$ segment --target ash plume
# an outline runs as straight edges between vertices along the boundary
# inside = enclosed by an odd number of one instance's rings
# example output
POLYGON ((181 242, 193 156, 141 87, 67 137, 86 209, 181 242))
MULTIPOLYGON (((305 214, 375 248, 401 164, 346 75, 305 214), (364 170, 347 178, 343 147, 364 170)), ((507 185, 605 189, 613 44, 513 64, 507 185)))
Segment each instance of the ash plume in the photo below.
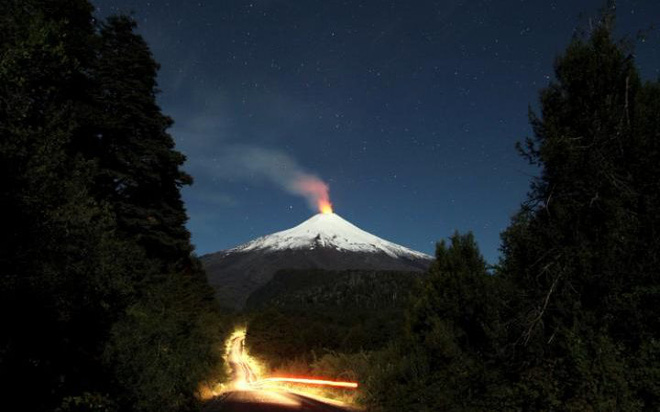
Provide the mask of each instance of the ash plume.
POLYGON ((253 146, 233 146, 224 150, 224 154, 218 161, 217 165, 224 176, 247 180, 269 181, 289 193, 304 197, 312 210, 316 211, 320 202, 329 202, 329 185, 317 176, 308 172, 291 156, 283 151, 253 146))

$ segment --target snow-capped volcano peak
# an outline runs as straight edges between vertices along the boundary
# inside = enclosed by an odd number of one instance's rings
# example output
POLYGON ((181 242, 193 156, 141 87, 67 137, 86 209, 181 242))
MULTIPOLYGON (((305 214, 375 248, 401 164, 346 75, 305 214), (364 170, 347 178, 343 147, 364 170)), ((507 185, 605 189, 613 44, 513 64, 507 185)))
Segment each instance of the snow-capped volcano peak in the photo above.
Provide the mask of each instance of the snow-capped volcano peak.
POLYGON ((335 213, 319 213, 298 225, 289 229, 261 237, 237 247, 202 256, 201 260, 208 276, 210 284, 214 287, 221 302, 228 307, 241 308, 251 294, 268 283, 277 271, 317 269, 334 273, 348 270, 410 272, 422 272, 427 270, 432 261, 432 257, 382 239, 355 226, 335 213))
POLYGON ((230 250, 227 252, 242 252, 262 250, 270 251, 304 249, 329 248, 341 251, 348 251, 374 253, 384 253, 395 258, 432 259, 432 257, 423 253, 415 251, 388 241, 371 234, 355 226, 335 213, 319 213, 293 228, 264 236, 230 250))

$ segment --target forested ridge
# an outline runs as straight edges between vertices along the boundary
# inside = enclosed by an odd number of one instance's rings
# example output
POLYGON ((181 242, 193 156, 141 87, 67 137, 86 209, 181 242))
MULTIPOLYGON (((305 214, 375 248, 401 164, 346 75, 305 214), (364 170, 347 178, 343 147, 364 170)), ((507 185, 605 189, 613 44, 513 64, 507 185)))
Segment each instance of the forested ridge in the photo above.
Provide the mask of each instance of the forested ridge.
POLYGON ((215 299, 191 245, 180 189, 193 181, 181 168, 185 159, 166 130, 173 123, 156 104, 156 75, 158 66, 130 17, 116 16, 100 22, 93 17, 93 6, 85 0, 8 0, 0 3, 0 171, 5 179, 0 190, 0 203, 3 207, 0 246, 1 275, 0 280, 0 379, 4 404, 31 411, 188 411, 197 408, 196 394, 203 380, 222 376, 220 352, 225 331, 215 299))
POLYGON ((270 282, 252 294, 248 302, 249 327, 247 333, 247 344, 253 354, 267 361, 271 367, 286 369, 287 365, 296 364, 296 368, 306 368, 327 351, 351 353, 380 348, 394 337, 403 323, 403 311, 411 290, 422 275, 418 272, 377 271, 369 270, 331 271, 314 269, 310 270, 285 270, 278 272, 270 282))

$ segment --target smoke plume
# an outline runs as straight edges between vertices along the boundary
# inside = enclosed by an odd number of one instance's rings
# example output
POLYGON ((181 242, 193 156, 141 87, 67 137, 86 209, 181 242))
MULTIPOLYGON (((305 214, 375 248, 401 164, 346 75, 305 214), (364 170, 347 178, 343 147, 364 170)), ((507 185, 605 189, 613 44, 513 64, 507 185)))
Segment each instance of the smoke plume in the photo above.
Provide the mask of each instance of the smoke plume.
POLYGON ((226 149, 222 158, 218 159, 216 164, 222 174, 227 177, 248 180, 255 180, 268 181, 278 186, 287 192, 304 197, 312 210, 317 211, 322 203, 329 204, 329 186, 317 176, 306 171, 293 157, 282 151, 253 146, 233 146, 226 149))

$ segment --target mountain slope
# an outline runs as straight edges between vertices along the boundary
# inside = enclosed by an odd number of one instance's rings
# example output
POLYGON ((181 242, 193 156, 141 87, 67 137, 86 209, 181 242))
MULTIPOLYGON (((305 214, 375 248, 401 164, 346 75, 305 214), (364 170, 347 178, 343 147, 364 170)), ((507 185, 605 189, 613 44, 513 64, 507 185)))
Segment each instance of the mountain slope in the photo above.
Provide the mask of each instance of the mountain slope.
POLYGON ((385 240, 360 229, 337 215, 331 213, 315 215, 296 227, 259 238, 235 248, 206 255, 201 258, 211 284, 215 289, 222 305, 233 308, 242 308, 250 294, 268 282, 277 271, 283 269, 316 269, 337 270, 360 269, 372 270, 423 271, 428 267, 432 257, 385 240))
POLYGON ((340 251, 346 251, 376 253, 382 252, 394 258, 409 258, 430 259, 430 256, 404 247, 385 240, 369 233, 355 226, 338 215, 333 213, 319 213, 296 227, 259 238, 230 250, 234 252, 240 251, 263 250, 310 249, 317 247, 333 248, 340 251))

